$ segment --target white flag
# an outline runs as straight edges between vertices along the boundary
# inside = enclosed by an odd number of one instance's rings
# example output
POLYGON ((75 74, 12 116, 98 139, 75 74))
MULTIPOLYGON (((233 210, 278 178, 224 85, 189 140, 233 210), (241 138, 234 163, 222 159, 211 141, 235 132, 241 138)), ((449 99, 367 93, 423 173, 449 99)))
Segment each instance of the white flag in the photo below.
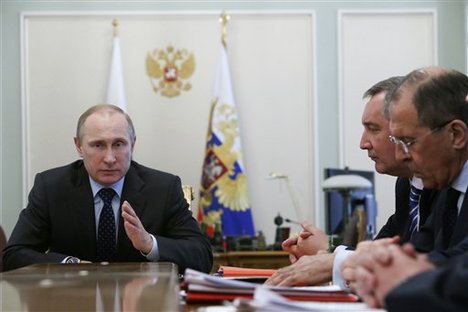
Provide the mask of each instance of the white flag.
POLYGON ((106 99, 106 103, 114 105, 120 107, 122 110, 127 111, 127 107, 126 103, 123 77, 121 57, 120 44, 120 38, 114 35, 113 42, 113 46, 112 57, 109 76, 107 95, 106 99))

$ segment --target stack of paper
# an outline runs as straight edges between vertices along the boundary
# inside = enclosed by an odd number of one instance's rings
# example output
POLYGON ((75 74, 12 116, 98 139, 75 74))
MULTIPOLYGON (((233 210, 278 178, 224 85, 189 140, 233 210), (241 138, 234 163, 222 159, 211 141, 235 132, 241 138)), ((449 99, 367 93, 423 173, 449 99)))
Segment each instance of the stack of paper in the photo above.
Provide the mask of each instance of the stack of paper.
MULTIPOLYGON (((336 311, 382 312, 386 310, 369 308, 365 303, 351 302, 326 302, 310 301, 306 302, 302 301, 295 301, 289 300, 279 295, 264 287, 257 287, 254 294, 254 299, 248 302, 248 305, 256 311, 280 312, 287 311, 315 312, 336 311)), ((235 301, 235 305, 238 305, 235 301)))
POLYGON ((187 269, 185 272, 184 279, 187 288, 186 295, 186 302, 203 301, 211 301, 232 300, 236 298, 241 298, 252 299, 256 288, 259 287, 266 287, 273 292, 281 295, 292 300, 316 301, 339 302, 355 302, 358 300, 357 296, 348 293, 342 290, 337 286, 288 287, 268 286, 260 285, 243 281, 228 279, 221 277, 209 275, 195 270, 187 269))

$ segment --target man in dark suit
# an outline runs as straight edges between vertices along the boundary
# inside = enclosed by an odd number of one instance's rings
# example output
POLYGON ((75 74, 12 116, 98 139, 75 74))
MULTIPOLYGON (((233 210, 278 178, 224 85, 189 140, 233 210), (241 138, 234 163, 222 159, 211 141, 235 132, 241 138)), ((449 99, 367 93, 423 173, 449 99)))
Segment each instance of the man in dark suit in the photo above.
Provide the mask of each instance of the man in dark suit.
POLYGON ((37 175, 28 199, 28 205, 21 213, 3 254, 4 269, 9 270, 35 263, 54 262, 70 263, 108 261, 116 262, 167 261, 177 264, 181 273, 187 268, 210 272, 212 264, 211 244, 201 232, 184 199, 180 180, 177 176, 145 167, 132 160, 133 151, 136 138, 133 124, 129 116, 116 106, 104 104, 92 107, 82 114, 78 122, 75 143, 78 154, 82 159, 65 166, 48 170, 37 175), (108 195, 102 195, 103 189, 108 195))
POLYGON ((402 247, 394 245, 383 248, 376 246, 365 256, 360 259, 356 273, 357 279, 356 290, 370 306, 385 306, 392 311, 412 311, 422 302, 421 310, 468 309, 466 295, 456 290, 467 282, 468 245, 467 241, 468 227, 466 221, 468 206, 466 195, 468 184, 468 106, 466 102, 466 96, 468 92, 468 77, 456 71, 438 67, 430 67, 410 72, 392 97, 390 109, 392 141, 399 146, 397 157, 405 161, 415 174, 421 178, 425 187, 442 189, 428 221, 415 238, 414 245, 407 244, 402 247), (421 250, 437 248, 427 256, 416 252, 414 248, 421 250), (438 269, 434 269, 435 265, 445 264, 438 269))
MULTIPOLYGON (((376 236, 377 239, 399 235, 402 241, 409 241, 411 234, 409 230, 410 225, 409 208, 410 184, 417 184, 417 188, 422 189, 421 181, 411 180, 412 173, 404 163, 395 159, 395 147, 388 139, 389 133, 389 121, 384 114, 384 102, 386 95, 394 89, 404 77, 392 77, 377 83, 364 93, 363 98, 368 100, 362 115, 362 122, 364 129, 360 144, 361 149, 366 150, 369 156, 375 163, 375 168, 378 173, 398 176, 395 188, 395 212, 376 236)), ((291 238, 283 242, 283 248, 290 253, 292 265, 282 269, 268 280, 266 284, 278 285, 313 284, 328 282, 333 278, 334 283, 343 284, 339 269, 339 265, 352 251, 342 249, 335 253, 320 253, 315 255, 319 249, 327 249, 328 243, 326 235, 321 230, 307 224, 303 224, 304 229, 297 238, 291 238)), ((422 225, 429 213, 429 203, 433 195, 431 191, 425 189, 421 195, 421 205, 419 221, 422 225)), ((352 263, 347 263, 350 271, 352 263)))

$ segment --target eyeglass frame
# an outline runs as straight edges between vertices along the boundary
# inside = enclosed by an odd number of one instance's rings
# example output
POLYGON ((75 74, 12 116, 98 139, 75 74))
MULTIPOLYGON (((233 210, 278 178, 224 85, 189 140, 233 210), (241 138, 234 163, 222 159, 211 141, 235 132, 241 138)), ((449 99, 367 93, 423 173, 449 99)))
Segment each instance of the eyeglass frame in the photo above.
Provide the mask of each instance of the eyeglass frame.
POLYGON ((407 142, 404 141, 400 139, 398 139, 394 136, 389 134, 389 138, 390 142, 396 145, 401 147, 405 155, 409 155, 410 147, 414 144, 419 140, 425 137, 435 133, 441 130, 446 126, 454 120, 450 120, 432 129, 427 133, 413 139, 407 142))

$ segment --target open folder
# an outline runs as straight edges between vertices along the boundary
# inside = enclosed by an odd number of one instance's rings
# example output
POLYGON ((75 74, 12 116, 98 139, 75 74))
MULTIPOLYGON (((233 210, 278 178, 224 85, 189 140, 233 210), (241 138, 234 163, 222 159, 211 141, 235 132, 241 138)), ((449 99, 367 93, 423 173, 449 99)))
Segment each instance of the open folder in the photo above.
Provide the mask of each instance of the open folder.
MULTIPOLYGON (((241 298, 252 299, 256 288, 261 287, 257 284, 210 275, 190 269, 186 269, 184 276, 184 281, 186 289, 186 302, 207 301, 213 301, 232 300, 236 298, 241 298)), ((266 287, 272 291, 292 300, 318 301, 337 302, 356 302, 358 297, 342 290, 337 286, 322 286, 290 287, 268 286, 260 285, 262 287, 266 287)))

